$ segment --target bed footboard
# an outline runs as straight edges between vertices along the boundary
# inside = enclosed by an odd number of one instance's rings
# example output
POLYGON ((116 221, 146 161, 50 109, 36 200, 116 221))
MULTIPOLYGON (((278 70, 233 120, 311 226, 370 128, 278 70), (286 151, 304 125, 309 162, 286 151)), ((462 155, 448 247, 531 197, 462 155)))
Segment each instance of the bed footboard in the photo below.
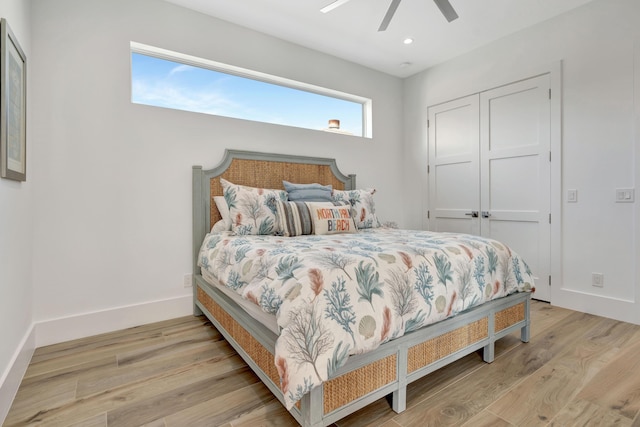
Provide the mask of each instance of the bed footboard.
MULTIPOLYGON (((401 412, 406 409, 406 388, 408 384, 479 349, 483 349, 483 358, 487 363, 494 360, 494 341, 520 329, 522 342, 528 342, 530 334, 530 293, 517 293, 501 299, 492 301, 451 318, 410 333, 396 340, 385 343, 373 352, 350 357, 347 363, 328 380, 305 396, 290 412, 299 423, 305 427, 326 426, 388 394, 392 394, 392 406, 394 411, 401 412)), ((196 276, 197 296, 196 305, 211 321, 277 398, 283 403, 283 396, 279 386, 279 377, 274 361, 276 335, 249 316, 229 298, 205 282, 201 276, 196 276)))
MULTIPOLYGON (((407 334, 395 340, 384 343, 373 352, 353 356, 326 381, 306 394, 290 411, 294 418, 303 426, 326 426, 387 395, 392 395, 392 407, 397 413, 405 410, 408 384, 468 354, 483 349, 483 359, 491 363, 495 357, 494 344, 497 339, 520 329, 522 341, 527 342, 529 338, 530 293, 517 293, 484 304, 446 320, 407 334)), ((262 188, 280 188, 283 180, 299 183, 315 183, 330 184, 337 190, 356 190, 355 175, 345 175, 338 170, 335 159, 227 150, 221 163, 213 169, 205 170, 199 166, 193 167, 193 241, 194 315, 206 315, 227 340, 277 398, 284 402, 274 361, 276 335, 244 312, 238 305, 203 279, 198 262, 200 247, 206 234, 221 217, 211 197, 222 194, 220 177, 238 184, 262 188)))

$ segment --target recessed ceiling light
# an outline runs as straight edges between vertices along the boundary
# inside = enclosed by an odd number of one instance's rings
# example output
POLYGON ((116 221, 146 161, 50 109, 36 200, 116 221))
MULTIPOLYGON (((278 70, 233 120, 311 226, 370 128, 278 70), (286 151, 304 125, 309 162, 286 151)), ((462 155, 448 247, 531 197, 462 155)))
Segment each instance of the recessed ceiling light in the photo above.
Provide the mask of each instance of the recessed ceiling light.
POLYGON ((409 37, 408 37, 403 40, 404 45, 405 44, 408 45, 413 43, 414 39, 409 37))

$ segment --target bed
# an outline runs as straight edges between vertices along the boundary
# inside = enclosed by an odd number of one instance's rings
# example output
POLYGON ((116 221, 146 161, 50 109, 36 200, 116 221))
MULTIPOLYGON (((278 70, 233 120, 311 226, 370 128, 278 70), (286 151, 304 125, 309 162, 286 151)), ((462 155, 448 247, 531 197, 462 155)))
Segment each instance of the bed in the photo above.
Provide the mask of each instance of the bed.
MULTIPOLYGON (((282 189, 283 182, 331 185, 335 194, 356 190, 356 176, 341 174, 334 159, 227 150, 221 163, 213 169, 205 170, 200 166, 193 166, 193 229, 194 315, 206 315, 269 389, 302 426, 326 426, 384 396, 391 395, 392 409, 398 413, 406 409, 406 392, 408 384, 468 354, 482 349, 484 361, 493 362, 495 340, 519 330, 522 342, 528 342, 530 334, 530 298, 533 280, 526 264, 505 245, 472 236, 458 235, 440 235, 381 227, 345 234, 344 229, 335 230, 341 206, 310 205, 318 219, 322 212, 334 213, 328 220, 331 225, 319 232, 324 222, 315 223, 318 235, 287 237, 283 236, 245 235, 244 230, 209 232, 223 219, 212 198, 229 192, 230 184, 261 189, 282 189), (255 282, 243 281, 243 275, 253 271, 262 272, 255 282), (345 247, 350 261, 340 262, 334 253, 345 247), (304 354, 292 350, 296 340, 306 341, 304 354), (358 293, 349 297, 345 288, 351 278, 358 293), (445 260, 443 253, 451 253, 467 262, 445 260), (505 252, 505 262, 495 256, 497 252, 505 252), (401 299, 409 292, 416 300, 401 299), (310 324, 298 320, 306 315, 310 324), (436 296, 435 285, 443 295, 436 296)), ((259 224, 253 217, 255 227, 272 226, 272 222, 259 224)), ((278 209, 290 202, 280 201, 278 209)), ((342 205, 353 207, 353 200, 342 205)))

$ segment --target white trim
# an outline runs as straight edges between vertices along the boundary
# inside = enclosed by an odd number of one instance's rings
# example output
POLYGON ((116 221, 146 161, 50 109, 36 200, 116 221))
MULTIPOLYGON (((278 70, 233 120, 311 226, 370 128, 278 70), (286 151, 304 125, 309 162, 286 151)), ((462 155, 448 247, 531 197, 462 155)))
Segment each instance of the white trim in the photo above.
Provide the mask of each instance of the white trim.
POLYGON ((9 365, 0 378, 0 425, 2 425, 7 416, 22 380, 35 350, 35 324, 31 325, 17 349, 9 365))
MULTIPOLYGON (((633 110, 634 114, 633 127, 633 133, 632 156, 635 161, 632 167, 634 174, 635 188, 640 188, 640 40, 636 39, 634 44, 633 89, 634 94, 633 99, 633 110)), ((635 220, 633 226, 635 233, 635 240, 632 247, 633 253, 633 259, 637 260, 640 247, 640 210, 638 203, 634 203, 633 210, 635 220)), ((639 303, 640 291, 640 263, 635 262, 635 276, 636 278, 633 296, 635 304, 639 303)), ((636 314, 634 323, 640 324, 640 315, 636 306, 634 310, 636 314)))
MULTIPOLYGON (((562 280, 562 262, 563 258, 562 245, 562 224, 563 220, 562 211, 562 127, 563 120, 562 114, 562 60, 549 64, 551 94, 550 107, 550 148, 551 152, 550 211, 551 216, 550 257, 550 265, 551 285, 549 290, 550 304, 555 304, 556 296, 562 280)), ((543 277, 540 286, 548 286, 547 281, 543 277)))
POLYGON ((35 341, 36 347, 48 345, 128 328, 189 315, 193 315, 193 305, 192 294, 168 299, 112 308, 99 311, 83 313, 65 317, 40 321, 35 323, 35 341))
POLYGON ((192 294, 161 300, 91 312, 53 319, 45 320, 32 323, 28 331, 16 351, 8 367, 0 379, 0 425, 3 424, 36 348, 48 345, 128 328, 189 315, 193 315, 193 305, 192 294))
MULTIPOLYGON (((577 289, 573 289, 565 287, 560 288, 560 290, 568 294, 577 294, 591 298, 605 299, 610 301, 614 301, 615 303, 634 304, 634 300, 627 299, 598 294, 577 289)), ((583 309, 578 311, 584 311, 583 309)), ((611 315, 607 317, 612 317, 611 315)))
POLYGON ((636 324, 640 324, 637 317, 637 305, 632 301, 600 295, 591 294, 581 291, 563 288, 554 290, 554 300, 552 305, 584 313, 589 313, 598 316, 605 317, 624 322, 636 324), (606 303, 602 302, 606 299, 606 303))

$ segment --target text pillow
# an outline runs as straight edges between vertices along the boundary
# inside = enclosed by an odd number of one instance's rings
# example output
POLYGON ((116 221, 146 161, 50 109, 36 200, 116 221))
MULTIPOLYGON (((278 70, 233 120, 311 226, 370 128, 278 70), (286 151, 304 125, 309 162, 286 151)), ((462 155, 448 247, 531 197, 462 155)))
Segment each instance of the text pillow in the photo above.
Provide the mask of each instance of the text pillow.
POLYGON ((308 203, 314 228, 314 234, 319 235, 346 233, 354 233, 358 231, 351 215, 351 211, 349 206, 331 206, 326 204, 308 203))

